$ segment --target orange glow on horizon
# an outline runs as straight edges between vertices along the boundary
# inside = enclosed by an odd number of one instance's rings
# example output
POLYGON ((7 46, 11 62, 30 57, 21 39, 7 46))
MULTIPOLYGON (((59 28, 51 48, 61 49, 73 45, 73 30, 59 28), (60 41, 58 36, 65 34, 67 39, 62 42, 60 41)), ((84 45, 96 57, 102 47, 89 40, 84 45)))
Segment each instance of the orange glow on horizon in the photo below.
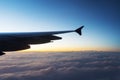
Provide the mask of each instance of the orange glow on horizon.
POLYGON ((40 48, 36 46, 36 47, 31 48, 33 49, 23 50, 23 52, 34 52, 32 51, 39 52, 64 52, 77 51, 109 51, 120 52, 120 50, 118 49, 110 48, 102 47, 104 48, 96 47, 65 47, 63 46, 62 48, 58 47, 52 47, 48 48, 40 47, 40 48))

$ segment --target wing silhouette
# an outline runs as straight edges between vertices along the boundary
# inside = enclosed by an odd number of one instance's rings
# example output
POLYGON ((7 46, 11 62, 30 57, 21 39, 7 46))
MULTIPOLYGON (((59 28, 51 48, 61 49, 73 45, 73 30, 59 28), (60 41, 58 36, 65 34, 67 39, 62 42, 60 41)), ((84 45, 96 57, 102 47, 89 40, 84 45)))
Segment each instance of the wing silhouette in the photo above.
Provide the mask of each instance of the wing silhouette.
POLYGON ((15 51, 29 49, 30 47, 30 45, 35 44, 41 44, 48 43, 54 40, 59 40, 63 38, 60 37, 55 35, 57 34, 61 34, 65 33, 76 32, 80 35, 82 35, 82 32, 81 31, 84 26, 81 26, 81 27, 75 30, 62 31, 58 31, 44 32, 28 32, 14 33, 0 33, 0 55, 4 55, 5 53, 3 52, 10 51, 15 51))

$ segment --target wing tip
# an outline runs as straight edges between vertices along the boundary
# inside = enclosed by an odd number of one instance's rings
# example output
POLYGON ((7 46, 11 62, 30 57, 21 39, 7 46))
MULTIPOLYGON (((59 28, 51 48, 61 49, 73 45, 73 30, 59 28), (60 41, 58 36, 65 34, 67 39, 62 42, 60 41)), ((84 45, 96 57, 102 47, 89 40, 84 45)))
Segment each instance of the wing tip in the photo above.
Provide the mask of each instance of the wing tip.
POLYGON ((81 27, 75 30, 75 32, 76 32, 80 35, 82 35, 82 31, 80 30, 82 30, 84 26, 81 26, 81 27))

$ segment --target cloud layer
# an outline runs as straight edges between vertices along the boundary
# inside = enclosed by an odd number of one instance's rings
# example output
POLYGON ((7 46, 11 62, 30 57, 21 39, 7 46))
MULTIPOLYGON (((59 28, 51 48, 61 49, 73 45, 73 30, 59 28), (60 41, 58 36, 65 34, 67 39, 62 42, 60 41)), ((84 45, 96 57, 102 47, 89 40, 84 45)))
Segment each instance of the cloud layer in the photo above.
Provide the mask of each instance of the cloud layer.
POLYGON ((8 53, 7 55, 3 56, 0 57, 0 80, 120 80, 120 53, 118 52, 71 52, 67 53, 63 52, 65 53, 17 53, 11 54, 13 53, 8 53))

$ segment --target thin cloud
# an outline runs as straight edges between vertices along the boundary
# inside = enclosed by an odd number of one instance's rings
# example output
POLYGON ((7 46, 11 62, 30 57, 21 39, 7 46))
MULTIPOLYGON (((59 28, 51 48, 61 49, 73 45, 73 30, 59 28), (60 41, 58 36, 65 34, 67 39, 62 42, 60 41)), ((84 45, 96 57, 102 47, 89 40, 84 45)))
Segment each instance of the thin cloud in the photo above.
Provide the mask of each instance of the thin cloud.
POLYGON ((0 67, 0 79, 3 80, 25 80, 64 80, 81 80, 79 79, 86 80, 108 80, 119 80, 120 78, 119 76, 120 72, 120 54, 115 52, 114 53, 112 52, 73 52, 69 53, 35 53, 17 54, 10 54, 1 58, 0 67))

